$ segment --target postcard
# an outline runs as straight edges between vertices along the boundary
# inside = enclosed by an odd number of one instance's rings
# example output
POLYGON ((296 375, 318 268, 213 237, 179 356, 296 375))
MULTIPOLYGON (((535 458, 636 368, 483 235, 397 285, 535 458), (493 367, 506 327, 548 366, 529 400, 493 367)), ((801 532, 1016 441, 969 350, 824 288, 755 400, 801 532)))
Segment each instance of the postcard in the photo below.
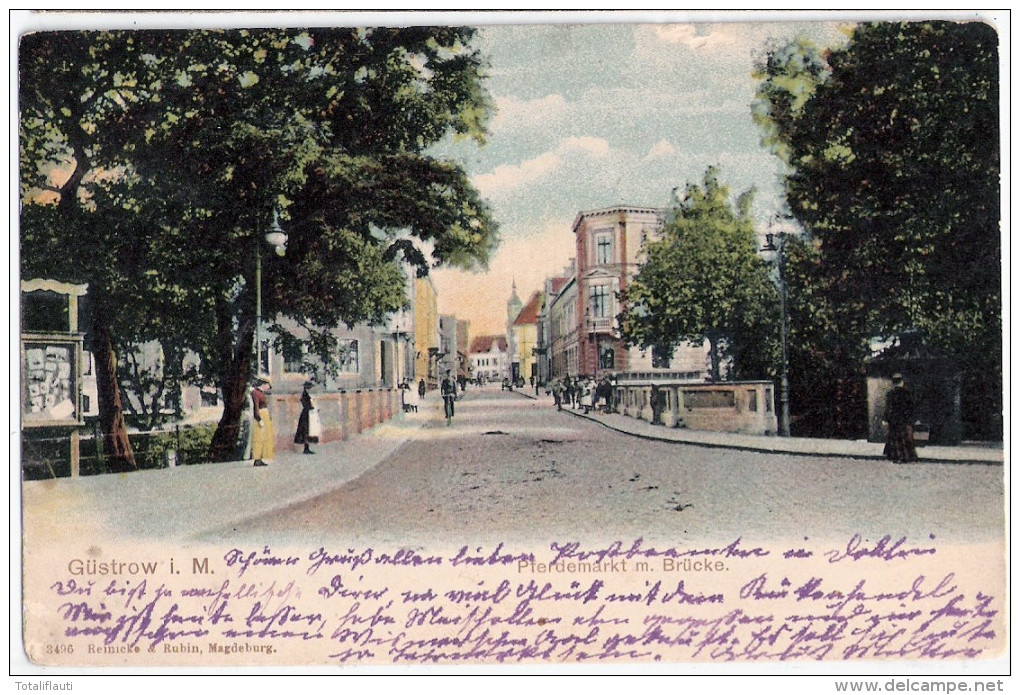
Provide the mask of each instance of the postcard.
POLYGON ((885 690, 928 689, 918 677, 962 677, 970 689, 1000 689, 1009 669, 1007 558, 1008 479, 1003 360, 1002 146, 1010 99, 1000 76, 1010 43, 1003 13, 613 12, 599 13, 20 13, 17 39, 18 209, 19 453, 10 476, 20 519, 12 660, 30 690, 41 674, 184 673, 213 668, 245 675, 289 668, 330 673, 431 668, 505 674, 562 667, 591 673, 846 674, 885 690))

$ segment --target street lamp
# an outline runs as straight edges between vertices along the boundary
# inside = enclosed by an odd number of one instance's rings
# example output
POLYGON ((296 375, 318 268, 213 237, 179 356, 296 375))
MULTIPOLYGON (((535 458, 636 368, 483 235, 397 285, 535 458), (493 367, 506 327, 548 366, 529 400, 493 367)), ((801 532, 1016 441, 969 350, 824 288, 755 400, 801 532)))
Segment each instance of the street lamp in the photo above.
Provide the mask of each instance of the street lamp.
POLYGON ((401 330, 398 328, 392 332, 394 343, 394 355, 395 377, 397 385, 403 383, 407 376, 401 376, 401 372, 407 372, 407 360, 410 353, 409 347, 411 342, 411 337, 409 332, 401 330), (399 347, 401 340, 405 342, 405 348, 402 355, 399 347), (403 369, 400 361, 404 362, 403 369))
POLYGON ((593 365, 594 369, 594 377, 597 382, 600 355, 599 354, 599 347, 596 341, 596 321, 591 317, 591 313, 590 309, 586 309, 586 321, 589 339, 589 344, 594 346, 594 361, 593 365))
POLYGON ((541 347, 537 346, 530 349, 535 359, 535 365, 543 367, 540 369, 536 369, 535 388, 536 395, 538 394, 540 382, 547 383, 549 379, 550 370, 546 364, 545 356, 548 354, 548 347, 544 346, 541 347))
MULTIPOLYGON (((788 331, 787 289, 785 278, 785 250, 787 235, 786 231, 775 234, 769 231, 766 235, 766 243, 761 250, 776 253, 776 261, 778 273, 778 287, 780 299, 781 319, 781 353, 779 431, 780 436, 790 437, 789 377, 788 348, 787 349, 788 331)), ((771 218, 768 227, 773 227, 771 218)))
MULTIPOLYGON (((256 299, 255 349, 256 373, 261 373, 262 369, 261 358, 262 293, 262 243, 256 243, 256 275, 255 279, 256 299)), ((274 248, 275 254, 281 257, 285 255, 288 236, 280 226, 279 221, 278 211, 274 209, 273 221, 269 229, 264 236, 265 242, 274 248)))

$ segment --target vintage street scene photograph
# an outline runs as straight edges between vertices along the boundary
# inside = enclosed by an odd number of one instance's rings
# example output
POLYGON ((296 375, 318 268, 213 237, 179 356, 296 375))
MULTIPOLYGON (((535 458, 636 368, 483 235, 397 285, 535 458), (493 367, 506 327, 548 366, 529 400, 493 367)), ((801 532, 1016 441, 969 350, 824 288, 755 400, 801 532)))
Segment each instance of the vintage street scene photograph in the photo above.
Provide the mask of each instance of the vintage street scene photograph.
POLYGON ((1008 672, 1008 338, 1003 324, 1008 118, 1009 13, 554 12, 336 13, 18 13, 11 124, 17 126, 12 332, 21 338, 12 443, 12 554, 22 558, 12 572, 12 659, 26 674, 284 668, 485 668, 489 674, 566 665, 594 672, 734 673, 827 678, 815 688, 906 690, 952 676, 973 690, 1000 690, 1008 672))

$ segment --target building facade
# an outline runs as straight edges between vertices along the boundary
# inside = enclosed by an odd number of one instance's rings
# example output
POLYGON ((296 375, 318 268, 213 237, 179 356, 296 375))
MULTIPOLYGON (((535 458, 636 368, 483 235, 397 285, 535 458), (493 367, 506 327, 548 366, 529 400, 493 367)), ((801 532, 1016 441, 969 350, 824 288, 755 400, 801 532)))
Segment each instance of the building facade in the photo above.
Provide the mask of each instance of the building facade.
POLYGON ((542 301, 542 292, 534 292, 519 312, 513 323, 514 344, 517 352, 515 361, 518 365, 517 375, 526 383, 531 383, 538 378, 538 324, 542 301))
POLYGON ((665 221, 665 210, 627 205, 579 212, 572 226, 575 242, 576 258, 561 277, 547 280, 546 325, 538 352, 547 351, 550 378, 581 375, 596 377, 629 373, 650 373, 672 378, 697 379, 707 374, 707 347, 685 344, 665 354, 630 346, 623 341, 617 318, 622 310, 619 297, 640 268, 644 244, 659 237, 665 221))
POLYGON ((424 380, 428 389, 438 388, 438 355, 440 351, 440 332, 438 302, 438 296, 431 277, 414 279, 413 325, 414 361, 414 382, 424 380))
POLYGON ((548 312, 549 316, 548 349, 551 360, 551 378, 575 377, 579 375, 579 334, 577 318, 578 301, 577 296, 577 282, 576 275, 571 275, 561 285, 557 294, 550 298, 548 312))
POLYGON ((664 223, 664 213, 661 209, 638 207, 613 207, 578 213, 573 225, 577 266, 577 316, 579 333, 578 350, 578 368, 581 374, 592 375, 630 370, 633 361, 631 353, 621 339, 616 319, 620 310, 617 297, 639 268, 643 243, 658 234, 664 223))
POLYGON ((454 315, 440 315, 440 349, 438 361, 439 365, 439 376, 440 382, 448 370, 454 378, 458 376, 458 359, 457 320, 454 315))
POLYGON ((457 375, 459 379, 473 379, 472 367, 469 354, 470 350, 470 322, 467 320, 458 319, 456 324, 457 346, 457 375))
POLYGON ((536 351, 540 383, 548 383, 556 374, 554 366, 555 352, 553 348, 554 338, 558 333, 553 324, 554 305, 566 284, 574 278, 573 258, 570 266, 564 271, 564 275, 560 277, 547 278, 544 283, 543 298, 539 314, 537 336, 537 346, 536 351))
POLYGON ((272 377, 274 393, 300 393, 305 381, 312 380, 324 391, 353 390, 368 388, 395 388, 405 376, 408 343, 401 332, 392 330, 393 325, 377 326, 358 324, 351 328, 340 326, 328 331, 335 344, 332 359, 336 370, 325 369, 321 356, 311 353, 306 346, 310 335, 307 329, 284 317, 278 320, 289 336, 298 339, 293 341, 288 338, 264 333, 260 358, 260 372, 272 377))
POLYGON ((469 358, 474 378, 483 382, 501 382, 510 375, 508 353, 508 345, 505 335, 484 335, 474 337, 471 342, 469 350, 469 358))

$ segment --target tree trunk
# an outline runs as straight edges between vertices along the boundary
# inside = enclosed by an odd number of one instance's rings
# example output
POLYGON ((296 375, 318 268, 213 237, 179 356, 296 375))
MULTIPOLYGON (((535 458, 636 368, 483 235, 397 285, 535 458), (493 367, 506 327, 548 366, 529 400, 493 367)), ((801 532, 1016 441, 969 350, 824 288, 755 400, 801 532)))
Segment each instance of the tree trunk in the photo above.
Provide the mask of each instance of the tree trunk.
POLYGON ((219 352, 221 365, 220 384, 223 397, 223 412, 210 445, 210 460, 216 462, 234 460, 237 447, 242 415, 247 404, 248 387, 251 376, 252 363, 251 358, 254 339, 254 323, 243 322, 236 344, 232 339, 232 317, 228 305, 224 302, 217 302, 217 321, 220 340, 219 352))
POLYGON ((711 380, 717 382, 721 380, 720 370, 721 371, 718 342, 720 337, 717 333, 711 332, 706 336, 709 342, 710 348, 711 374, 711 380))
POLYGON ((125 472, 137 470, 136 464, 124 421, 121 395, 117 373, 117 360, 113 347, 109 324, 106 317, 107 308, 104 299, 97 297, 92 314, 91 327, 92 334, 91 339, 93 356, 95 361, 99 417, 104 437, 104 447, 109 470, 113 472, 125 472))

